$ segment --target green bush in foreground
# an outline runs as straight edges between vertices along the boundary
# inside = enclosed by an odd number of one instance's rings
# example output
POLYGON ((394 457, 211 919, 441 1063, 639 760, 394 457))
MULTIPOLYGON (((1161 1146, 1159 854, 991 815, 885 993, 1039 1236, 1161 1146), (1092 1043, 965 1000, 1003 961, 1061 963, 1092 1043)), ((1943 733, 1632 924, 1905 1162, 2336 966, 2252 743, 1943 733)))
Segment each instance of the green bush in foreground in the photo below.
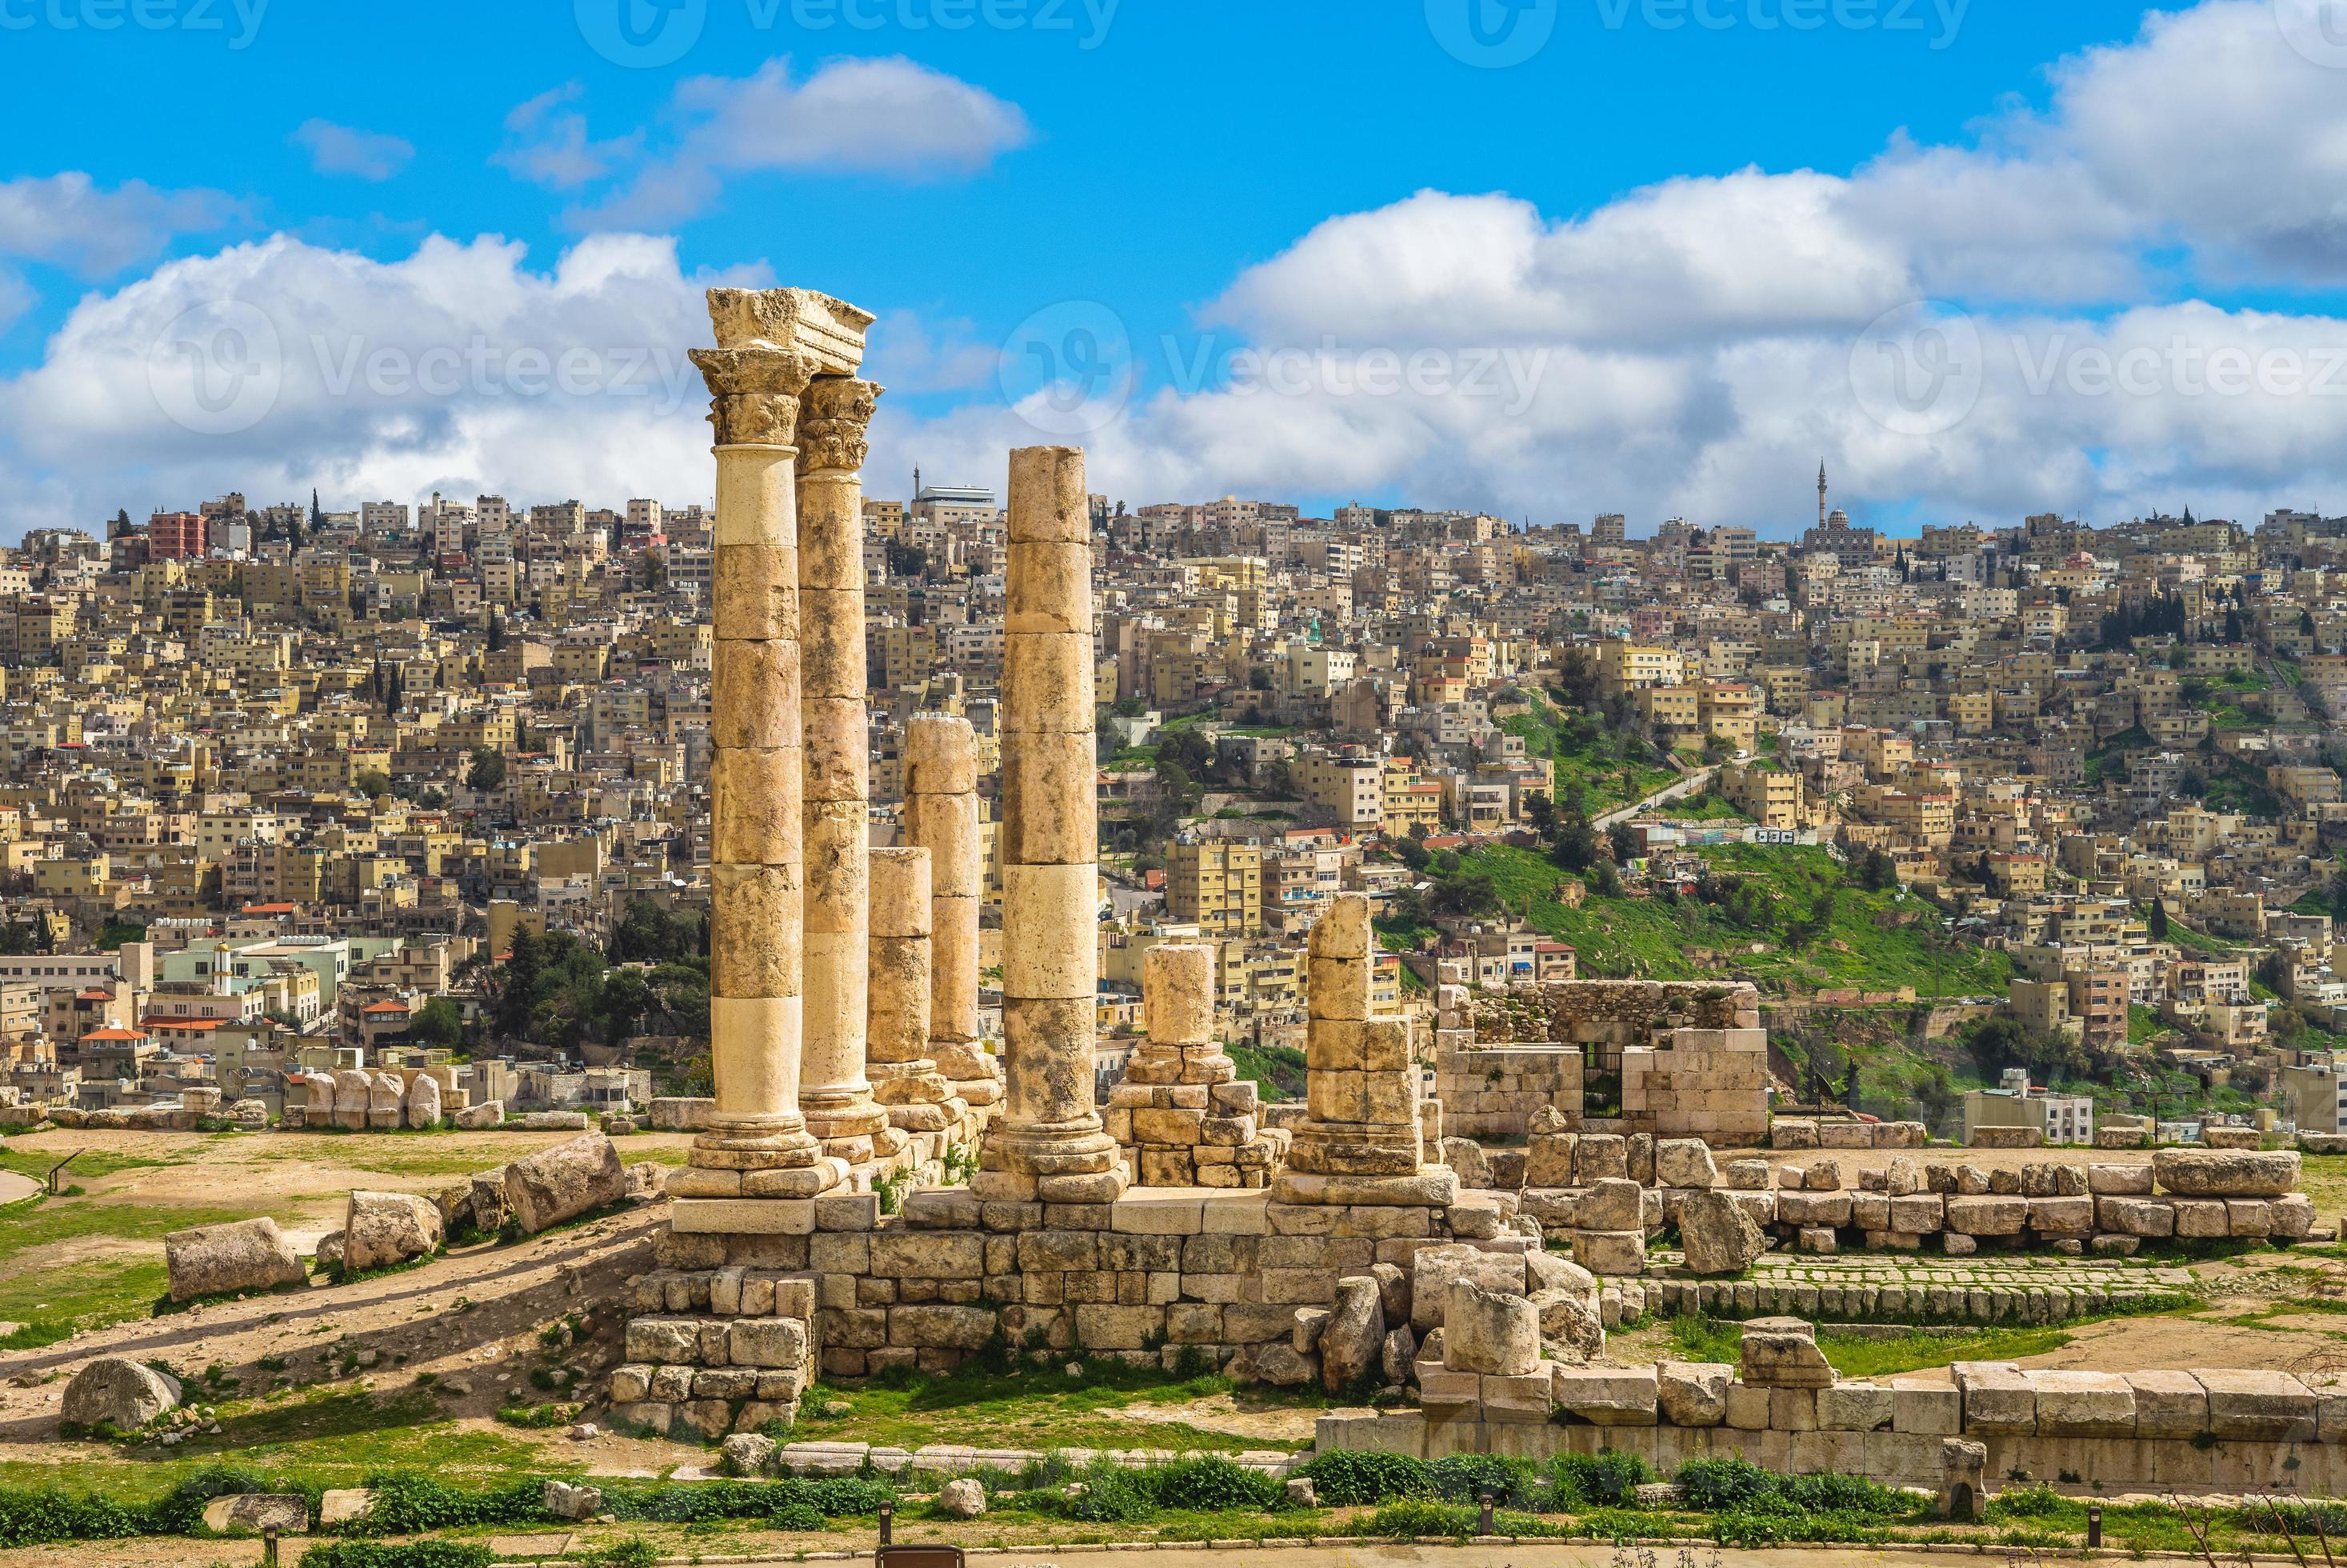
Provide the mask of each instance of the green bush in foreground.
POLYGON ((300 1568, 487 1568, 495 1560, 495 1553, 486 1544, 436 1541, 394 1544, 358 1541, 346 1541, 312 1546, 300 1558, 300 1568))
POLYGON ((205 1505, 216 1497, 242 1492, 303 1493, 314 1509, 318 1492, 248 1469, 220 1466, 194 1472, 155 1499, 143 1503, 126 1502, 112 1497, 73 1493, 56 1488, 35 1489, 0 1486, 0 1549, 72 1540, 111 1540, 149 1535, 184 1535, 200 1527, 205 1505))
POLYGON ((1298 1472, 1313 1480, 1321 1502, 1330 1507, 1362 1506, 1413 1499, 1459 1505, 1477 1504, 1489 1492, 1497 1506, 1531 1512, 1578 1512, 1587 1509, 1621 1507, 1634 1502, 1636 1486, 1659 1478, 1638 1456, 1607 1450, 1602 1453, 1561 1455, 1542 1465, 1533 1460, 1480 1455, 1455 1455, 1430 1462, 1395 1454, 1339 1451, 1317 1456, 1298 1472))

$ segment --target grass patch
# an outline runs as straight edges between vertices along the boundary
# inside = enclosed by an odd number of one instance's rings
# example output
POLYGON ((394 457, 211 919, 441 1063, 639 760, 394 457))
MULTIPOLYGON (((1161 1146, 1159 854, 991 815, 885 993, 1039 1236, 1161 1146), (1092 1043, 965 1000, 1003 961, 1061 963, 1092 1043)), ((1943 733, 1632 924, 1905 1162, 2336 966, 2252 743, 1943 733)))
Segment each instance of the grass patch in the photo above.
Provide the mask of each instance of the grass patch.
MULTIPOLYGON (((64 1265, 0 1268, 0 1318, 25 1325, 0 1343, 0 1348, 21 1349, 53 1343, 78 1330, 149 1316, 153 1303, 168 1289, 168 1275, 158 1248, 64 1265)), ((0 1231, 0 1265, 49 1245, 103 1238, 135 1244, 153 1244, 169 1231, 248 1218, 269 1208, 197 1208, 60 1197, 14 1206, 0 1231)))
MULTIPOLYGON (((87 1181, 106 1177, 128 1170, 163 1168, 189 1163, 186 1157, 155 1157, 125 1153, 101 1149, 90 1149, 75 1156, 59 1180, 87 1181)), ((60 1147, 29 1148, 0 1146, 0 1169, 40 1181, 74 1150, 60 1147)))
POLYGON ((1911 984, 1919 996, 2003 994, 2013 973, 2010 958, 1945 935, 1935 910, 1920 901, 1858 886, 1822 847, 1712 846, 1701 852, 1716 879, 1747 889, 1735 909, 1693 897, 1591 897, 1576 910, 1555 897, 1566 874, 1538 853, 1504 845, 1484 845, 1460 855, 1462 872, 1490 876, 1505 907, 1530 910, 1530 923, 1541 932, 1575 946, 1583 976, 1666 979, 1746 979, 1781 995, 1843 986, 1886 991, 1911 984), (1832 907, 1825 927, 1796 952, 1784 946, 1791 924, 1810 918, 1830 894, 1832 907))
MULTIPOLYGON (((1985 1328, 1962 1335, 1913 1334, 1890 1338, 1840 1334, 1825 1326, 1817 1334, 1818 1348, 1838 1373, 1851 1378, 1874 1378, 1949 1365, 1957 1360, 2004 1360, 2045 1354, 2069 1343, 2073 1336, 2064 1329, 2050 1327, 1985 1328)), ((1681 1359, 1732 1363, 1739 1360, 1743 1324, 1685 1314, 1670 1321, 1670 1338, 1681 1359)))
POLYGON ((1566 803, 1578 791, 1584 811, 1594 816, 1637 801, 1675 783, 1680 775, 1654 758, 1651 748, 1626 733, 1610 731, 1594 715, 1559 711, 1536 692, 1521 688, 1532 710, 1500 721, 1502 731, 1525 740, 1528 754, 1550 759, 1553 766, 1555 800, 1566 803))
POLYGON ((1258 1047, 1233 1043, 1226 1048, 1237 1068, 1238 1078, 1257 1083, 1260 1098, 1266 1102, 1301 1099, 1305 1091, 1307 1066, 1304 1051, 1289 1047, 1258 1047))

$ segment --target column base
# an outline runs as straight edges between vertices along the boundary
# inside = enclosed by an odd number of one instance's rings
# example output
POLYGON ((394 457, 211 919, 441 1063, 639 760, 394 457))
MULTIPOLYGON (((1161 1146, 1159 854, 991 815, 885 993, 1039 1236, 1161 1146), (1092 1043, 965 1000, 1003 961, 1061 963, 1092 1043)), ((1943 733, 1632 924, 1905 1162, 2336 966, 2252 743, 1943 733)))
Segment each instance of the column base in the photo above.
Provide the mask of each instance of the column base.
POLYGON ((971 1191, 989 1200, 1093 1203, 1112 1202, 1129 1187, 1132 1180, 1114 1143, 1094 1116, 1066 1123, 989 1127, 980 1148, 980 1170, 971 1180, 971 1191))
POLYGON ((881 1154, 875 1141, 889 1125, 886 1112, 872 1101, 868 1088, 859 1088, 852 1092, 811 1103, 803 1094, 802 1110, 809 1133, 819 1141, 823 1152, 853 1166, 869 1165, 881 1154))
POLYGON ((812 1166, 823 1154, 820 1142, 809 1132, 801 1118, 794 1114, 785 1120, 761 1121, 733 1120, 716 1123, 697 1136, 687 1159, 690 1166, 699 1169, 745 1172, 785 1170, 812 1166))

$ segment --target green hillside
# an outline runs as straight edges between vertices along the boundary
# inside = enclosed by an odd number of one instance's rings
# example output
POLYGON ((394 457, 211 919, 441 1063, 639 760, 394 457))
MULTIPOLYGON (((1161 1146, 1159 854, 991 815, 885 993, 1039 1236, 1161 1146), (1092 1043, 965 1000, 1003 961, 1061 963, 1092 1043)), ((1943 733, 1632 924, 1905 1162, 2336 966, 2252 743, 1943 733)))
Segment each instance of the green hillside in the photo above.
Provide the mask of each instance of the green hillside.
POLYGON ((1554 764, 1554 798, 1562 804, 1571 802, 1576 786, 1581 792, 1583 809, 1594 816, 1634 802, 1671 784, 1679 775, 1655 759, 1653 749, 1627 733, 1608 730, 1600 719, 1586 713, 1560 712, 1539 693, 1526 689, 1522 693, 1531 704, 1531 712, 1512 715, 1501 722, 1501 729, 1525 741, 1529 753, 1554 764))
POLYGON ((1843 988, 1885 990, 1911 985, 1920 997, 2003 994, 2014 970, 2004 955, 1959 942, 1942 932, 1938 912, 1920 899, 1861 887, 1822 847, 1770 848, 1737 845, 1702 851, 1714 874, 1713 897, 1590 897, 1579 909, 1567 907, 1553 896, 1568 876, 1541 854, 1503 845, 1485 845, 1460 856, 1462 873, 1488 876, 1511 913, 1527 916, 1533 927, 1574 946, 1583 977, 1678 979, 1745 979, 1777 995, 1843 988))

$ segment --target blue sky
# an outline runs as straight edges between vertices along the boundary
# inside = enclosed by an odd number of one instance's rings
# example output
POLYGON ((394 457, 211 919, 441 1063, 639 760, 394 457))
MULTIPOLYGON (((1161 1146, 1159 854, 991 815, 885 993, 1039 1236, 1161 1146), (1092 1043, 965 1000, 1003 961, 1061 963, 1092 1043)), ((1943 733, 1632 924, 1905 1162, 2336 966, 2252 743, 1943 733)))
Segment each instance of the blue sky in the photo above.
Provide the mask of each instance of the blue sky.
POLYGON ((260 498, 319 485, 333 502, 481 487, 526 499, 705 490, 698 405, 675 391, 696 286, 722 276, 819 286, 878 312, 872 372, 893 386, 875 446, 875 487, 894 495, 914 461, 938 477, 996 479, 1008 445, 1076 438, 1093 449, 1095 486, 1133 503, 1225 494, 1485 507, 1545 522, 1624 509, 1641 529, 1668 516, 1797 528, 1822 453, 1850 509, 1904 525, 2054 509, 2106 519, 2155 505, 2249 515, 2282 504, 2345 510, 2329 369, 2347 251, 2347 0, 2217 0, 2157 19, 2133 5, 1806 0, 663 0, 383 7, 224 0, 0 0, 16 128, 0 162, 0 471, 22 503, 0 534, 241 488, 260 498), (281 358, 265 409, 189 418, 152 347, 193 313, 202 354, 220 319, 257 320, 281 358), (599 384, 557 396, 519 394, 502 372, 441 392, 333 374, 381 355, 390 371, 475 345, 610 355, 599 384), (2232 354, 2252 366, 2242 391, 2199 386, 2232 354), (2114 391, 2096 355, 2159 362, 2114 391), (1427 372, 1398 391, 1376 383, 1377 355, 1427 372), (1511 65, 1464 46, 1471 6, 1511 65), (655 56, 642 65, 620 33, 621 8, 655 56))

